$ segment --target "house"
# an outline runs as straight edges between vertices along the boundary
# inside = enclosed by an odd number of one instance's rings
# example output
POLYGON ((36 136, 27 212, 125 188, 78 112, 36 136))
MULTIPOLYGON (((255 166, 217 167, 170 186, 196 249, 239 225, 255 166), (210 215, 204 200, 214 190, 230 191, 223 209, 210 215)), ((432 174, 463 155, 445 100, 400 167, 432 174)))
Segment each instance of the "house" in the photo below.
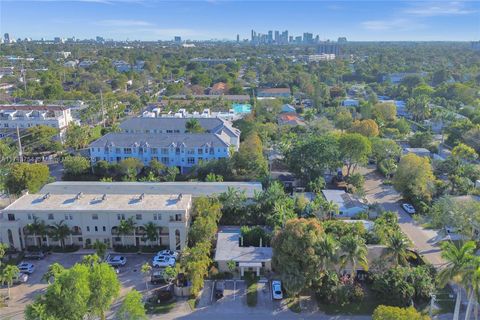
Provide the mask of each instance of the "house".
POLYGON ((66 244, 88 247, 97 241, 104 243, 111 247, 118 245, 132 245, 141 246, 150 244, 146 236, 145 224, 152 222, 157 226, 157 235, 156 244, 168 246, 172 250, 179 250, 185 248, 192 204, 192 195, 180 194, 155 194, 143 193, 139 194, 123 193, 97 193, 86 188, 81 192, 72 192, 68 190, 60 194, 45 193, 25 194, 0 212, 0 237, 2 241, 19 250, 25 249, 29 246, 43 244, 48 246, 60 244, 47 234, 39 235, 29 233, 27 226, 37 220, 45 222, 49 230, 53 224, 62 222, 69 227, 71 234, 67 236, 65 240, 66 244), (131 234, 124 235, 119 232, 119 226, 123 220, 131 220, 135 221, 135 226, 131 234))
POLYGON ((218 118, 196 118, 204 132, 198 133, 187 133, 186 124, 192 118, 177 118, 163 117, 161 118, 132 118, 127 120, 120 125, 122 132, 116 133, 109 133, 90 144, 90 155, 92 165, 99 161, 104 161, 115 163, 128 158, 136 158, 146 165, 153 160, 157 160, 167 166, 177 166, 181 173, 186 173, 193 167, 204 161, 216 160, 231 157, 230 149, 238 150, 240 142, 240 131, 232 127, 228 121, 218 118))
POLYGON ((296 113, 296 111, 295 107, 289 104, 284 104, 282 107, 281 112, 284 113, 296 113))
POLYGON ((80 62, 79 61, 78 67, 81 68, 88 68, 95 64, 96 62, 97 61, 88 60, 84 60, 80 62))
POLYGON ((256 192, 262 192, 262 184, 259 182, 109 182, 87 181, 58 181, 47 184, 41 189, 40 193, 58 194, 77 193, 87 190, 92 193, 105 194, 109 193, 120 194, 143 194, 141 193, 162 195, 169 194, 189 194, 194 198, 204 196, 209 196, 218 195, 222 193, 227 192, 230 188, 245 193, 246 198, 253 198, 256 192))
POLYGON ((404 148, 403 152, 404 156, 406 154, 412 153, 418 156, 422 157, 426 157, 430 158, 431 157, 431 153, 428 149, 424 148, 404 148))
POLYGON ((359 105, 359 100, 357 99, 346 99, 342 101, 342 106, 347 107, 358 107, 359 105))
POLYGON ((330 202, 330 201, 337 205, 339 210, 339 217, 354 217, 359 213, 365 211, 368 207, 366 203, 355 196, 351 194, 347 193, 343 190, 326 189, 321 191, 326 201, 330 202))
POLYGON ((14 73, 14 67, 0 67, 0 78, 2 78, 4 76, 12 76, 14 73))
POLYGON ((221 272, 226 272, 230 271, 228 264, 229 260, 235 262, 235 269, 239 271, 242 277, 245 271, 254 271, 259 277, 261 271, 271 271, 271 261, 273 253, 271 247, 252 247, 254 246, 245 247, 241 246, 241 234, 239 228, 232 227, 228 228, 224 227, 218 232, 216 248, 214 260, 218 265, 218 270, 221 272))
POLYGON ((77 66, 78 62, 78 60, 71 60, 73 61, 68 61, 64 63, 64 67, 69 68, 75 68, 77 66))
POLYGON ((291 126, 304 126, 306 125, 304 121, 295 113, 283 113, 278 116, 278 124, 282 126, 286 125, 291 126))
POLYGON ((0 105, 0 129, 3 131, 16 131, 17 126, 21 130, 40 125, 49 126, 58 129, 60 138, 63 137, 69 124, 74 121, 71 112, 71 108, 69 107, 57 105, 0 105))
POLYGON ((113 60, 112 65, 116 70, 118 72, 128 72, 132 70, 132 66, 128 63, 122 60, 118 60, 120 61, 114 61, 113 60))
POLYGON ((222 82, 218 82, 213 85, 209 92, 212 95, 221 95, 225 94, 228 90, 228 87, 226 83, 222 82))
POLYGON ((290 88, 259 88, 257 92, 257 97, 279 98, 289 98, 291 97, 291 93, 290 88))

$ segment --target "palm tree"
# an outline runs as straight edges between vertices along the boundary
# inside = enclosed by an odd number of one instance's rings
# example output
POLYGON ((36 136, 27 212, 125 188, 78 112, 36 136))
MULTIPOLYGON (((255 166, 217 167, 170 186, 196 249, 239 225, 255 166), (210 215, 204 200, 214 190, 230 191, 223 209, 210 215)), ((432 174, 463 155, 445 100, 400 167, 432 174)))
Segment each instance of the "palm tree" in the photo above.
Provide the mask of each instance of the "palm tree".
POLYGON ((20 272, 20 271, 17 266, 11 265, 7 265, 3 270, 1 277, 2 281, 2 283, 7 285, 8 289, 8 298, 10 298, 10 288, 13 283, 13 280, 17 277, 20 272))
MULTIPOLYGON (((471 241, 468 241, 460 247, 451 242, 444 242, 441 247, 442 251, 441 255, 447 262, 444 268, 438 273, 438 281, 440 286, 444 287, 450 280, 460 286, 464 283, 464 277, 467 273, 469 267, 471 267, 473 261, 476 248, 475 242, 471 241)), ((458 320, 459 316, 461 299, 461 289, 457 290, 457 295, 454 312, 453 320, 458 320)))
POLYGON ((65 239, 71 234, 71 230, 70 229, 64 222, 62 219, 59 223, 55 223, 52 227, 50 234, 55 241, 60 241, 60 244, 63 249, 65 246, 65 239))
POLYGON ((333 217, 339 214, 339 208, 337 204, 336 204, 332 201, 325 201, 322 206, 323 211, 326 213, 329 218, 329 219, 333 219, 333 217))
POLYGON ((96 250, 96 255, 102 260, 104 259, 107 248, 108 247, 107 244, 98 240, 96 240, 94 244, 93 243, 92 248, 96 250))
POLYGON ((352 278, 354 278, 357 265, 361 266, 366 270, 368 270, 368 262, 367 258, 368 250, 364 240, 357 235, 351 235, 345 237, 341 240, 340 247, 341 254, 339 257, 341 267, 344 268, 349 264, 351 265, 352 269, 352 278))
MULTIPOLYGON (((477 299, 477 303, 475 303, 475 307, 478 308, 478 303, 480 299, 480 257, 475 257, 472 262, 470 267, 468 268, 463 282, 467 290, 468 296, 468 303, 465 316, 465 320, 470 320, 471 313, 475 298, 477 299)), ((479 311, 475 310, 474 314, 476 319, 479 311)))
POLYGON ((204 132, 204 130, 201 126, 199 120, 194 118, 189 120, 188 120, 185 125, 186 131, 188 133, 199 133, 204 132))
POLYGON ((38 241, 38 246, 41 247, 42 245, 42 236, 46 234, 47 229, 46 225, 44 221, 39 219, 38 217, 34 216, 33 218, 33 222, 29 224, 26 226, 28 234, 33 235, 35 244, 37 241, 37 236, 39 236, 38 241))
POLYGON ((66 269, 60 264, 58 263, 54 263, 50 265, 46 273, 42 276, 42 280, 45 280, 49 284, 52 282, 50 282, 52 278, 54 279, 61 273, 66 269))
POLYGON ((148 274, 149 276, 152 269, 152 268, 148 262, 146 263, 144 263, 141 267, 141 273, 143 274, 145 281, 147 292, 148 290, 148 274))
POLYGON ((337 253, 339 248, 337 242, 334 238, 329 235, 326 235, 318 242, 316 250, 320 259, 320 267, 322 270, 326 270, 330 269, 335 266, 335 264, 337 261, 337 253))
POLYGON ((386 243, 387 246, 383 254, 383 256, 391 260, 396 266, 399 265, 405 266, 408 265, 408 258, 416 256, 412 252, 408 250, 410 246, 410 242, 401 231, 395 231, 395 232, 387 236, 386 243))
POLYGON ((428 96, 422 95, 414 98, 409 98, 406 105, 407 109, 413 116, 413 117, 416 121, 421 120, 423 120, 429 118, 431 113, 431 109, 429 105, 430 100, 428 96))
POLYGON ((151 243, 155 241, 156 243, 158 240, 158 228, 156 224, 152 222, 148 222, 148 223, 144 225, 146 236, 147 240, 149 241, 149 245, 151 245, 151 243))
POLYGON ((118 227, 118 234, 121 235, 122 242, 122 246, 124 246, 124 237, 133 233, 135 226, 135 222, 134 222, 132 217, 129 218, 129 219, 121 221, 118 227))

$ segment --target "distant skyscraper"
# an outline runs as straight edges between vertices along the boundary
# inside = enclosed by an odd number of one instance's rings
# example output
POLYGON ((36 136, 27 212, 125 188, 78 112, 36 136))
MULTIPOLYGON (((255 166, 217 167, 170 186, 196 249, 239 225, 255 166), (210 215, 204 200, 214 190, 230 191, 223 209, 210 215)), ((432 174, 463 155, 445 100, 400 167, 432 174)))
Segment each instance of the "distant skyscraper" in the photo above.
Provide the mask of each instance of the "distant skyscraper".
POLYGON ((294 38, 293 36, 289 36, 289 40, 288 40, 291 44, 292 42, 293 44, 294 38))
POLYGON ((175 36, 174 38, 174 42, 179 43, 183 42, 182 41, 181 37, 179 36, 175 36))
POLYGON ((4 42, 6 43, 10 43, 10 37, 9 33, 5 33, 4 36, 4 42))
POLYGON ((339 37, 337 42, 340 43, 346 43, 347 42, 347 38, 345 37, 339 37))
POLYGON ((318 53, 321 54, 331 54, 340 55, 340 51, 339 47, 336 43, 328 42, 321 42, 319 45, 318 49, 318 53))
POLYGON ((103 37, 99 36, 96 36, 96 42, 104 42, 105 41, 103 37))
POLYGON ((313 34, 311 33, 303 33, 303 42, 306 43, 313 43, 313 34))

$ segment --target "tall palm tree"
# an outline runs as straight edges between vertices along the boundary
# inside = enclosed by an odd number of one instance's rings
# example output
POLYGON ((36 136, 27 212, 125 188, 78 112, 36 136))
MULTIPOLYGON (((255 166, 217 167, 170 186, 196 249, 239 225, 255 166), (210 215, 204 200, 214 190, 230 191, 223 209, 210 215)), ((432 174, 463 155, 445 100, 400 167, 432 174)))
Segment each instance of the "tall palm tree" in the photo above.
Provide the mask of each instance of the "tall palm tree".
MULTIPOLYGON (((442 251, 441 255, 447 262, 444 268, 438 273, 438 281, 440 286, 445 286, 450 281, 452 281, 461 287, 464 282, 464 278, 472 264, 476 247, 475 242, 469 241, 461 246, 457 246, 451 242, 444 242, 441 247, 442 251)), ((457 290, 457 295, 454 312, 453 320, 458 320, 459 316, 461 299, 461 289, 457 290)))
POLYGON ((400 265, 404 266, 408 265, 408 258, 416 256, 412 252, 408 250, 411 244, 409 240, 403 233, 399 231, 395 231, 395 232, 387 236, 386 243, 387 246, 383 254, 383 256, 389 259, 396 265, 400 265))
POLYGON ((119 235, 121 235, 122 242, 122 246, 124 246, 124 239, 126 235, 129 235, 133 233, 135 226, 135 222, 134 222, 132 217, 128 218, 130 219, 125 220, 121 220, 121 221, 118 227, 118 231, 119 235))
POLYGON ((320 267, 323 271, 328 270, 335 266, 337 259, 337 254, 339 247, 337 242, 334 238, 329 235, 325 235, 325 236, 321 238, 317 245, 316 250, 320 259, 320 267))
POLYGON ((366 270, 368 270, 368 261, 367 259, 368 249, 363 239, 357 235, 350 235, 342 238, 340 245, 340 249, 341 253, 339 257, 341 267, 344 268, 349 264, 351 265, 352 269, 352 278, 354 278, 356 270, 357 265, 361 266, 366 270))
MULTIPOLYGON (((478 302, 476 303, 474 302, 475 298, 480 301, 480 257, 474 256, 469 266, 465 267, 466 271, 462 281, 463 285, 466 289, 468 298, 468 303, 465 316, 465 320, 470 320, 472 308, 475 304, 477 310, 478 307, 478 302)), ((475 319, 477 319, 478 312, 479 311, 475 310, 474 315, 475 313, 475 319)))
POLYGON ((193 118, 189 120, 188 120, 185 125, 186 132, 191 133, 199 133, 204 132, 204 130, 200 124, 199 120, 194 118, 193 118))
POLYGON ((333 217, 339 214, 339 208, 337 204, 336 204, 332 201, 325 201, 323 204, 323 210, 327 215, 330 218, 328 219, 333 219, 333 217))
POLYGON ((33 216, 33 222, 27 225, 26 227, 29 235, 33 235, 34 239, 34 242, 37 243, 37 237, 39 237, 38 240, 38 246, 41 247, 42 245, 42 236, 46 234, 47 232, 47 228, 45 222, 37 217, 33 216))
POLYGON ((149 242, 149 244, 150 246, 152 242, 157 242, 158 240, 158 228, 156 224, 152 222, 148 222, 148 223, 144 225, 146 236, 146 237, 149 242))
POLYGON ((2 283, 7 285, 8 289, 8 298, 10 298, 10 288, 12 285, 15 278, 20 272, 20 271, 17 266, 11 265, 6 265, 2 272, 1 277, 2 283))
POLYGON ((65 246, 65 240, 71 233, 71 231, 69 227, 64 222, 64 220, 62 220, 58 223, 56 223, 51 226, 52 228, 50 234, 55 241, 60 241, 60 244, 63 249, 65 246))

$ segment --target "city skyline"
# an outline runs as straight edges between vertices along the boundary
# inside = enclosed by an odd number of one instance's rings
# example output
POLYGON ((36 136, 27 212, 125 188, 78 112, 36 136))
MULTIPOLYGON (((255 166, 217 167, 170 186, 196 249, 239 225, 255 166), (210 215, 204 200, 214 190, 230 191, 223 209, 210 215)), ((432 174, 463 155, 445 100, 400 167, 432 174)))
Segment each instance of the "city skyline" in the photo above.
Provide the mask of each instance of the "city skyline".
POLYGON ((478 40, 480 36, 480 3, 471 1, 441 1, 431 2, 395 1, 389 2, 367 1, 358 2, 346 1, 291 2, 287 1, 274 2, 270 1, 181 1, 177 2, 163 1, 127 0, 89 0, 59 1, 55 0, 15 1, 5 0, 0 3, 0 34, 9 33, 12 38, 53 39, 54 37, 88 39, 93 39, 97 36, 119 40, 142 40, 146 41, 171 40, 178 35, 184 40, 209 40, 214 39, 235 41, 239 34, 239 40, 250 39, 252 29, 268 34, 268 30, 288 31, 290 36, 301 36, 305 33, 312 33, 314 37, 318 35, 320 40, 335 40, 339 37, 345 37, 350 41, 449 41, 453 40, 464 41, 478 40))

